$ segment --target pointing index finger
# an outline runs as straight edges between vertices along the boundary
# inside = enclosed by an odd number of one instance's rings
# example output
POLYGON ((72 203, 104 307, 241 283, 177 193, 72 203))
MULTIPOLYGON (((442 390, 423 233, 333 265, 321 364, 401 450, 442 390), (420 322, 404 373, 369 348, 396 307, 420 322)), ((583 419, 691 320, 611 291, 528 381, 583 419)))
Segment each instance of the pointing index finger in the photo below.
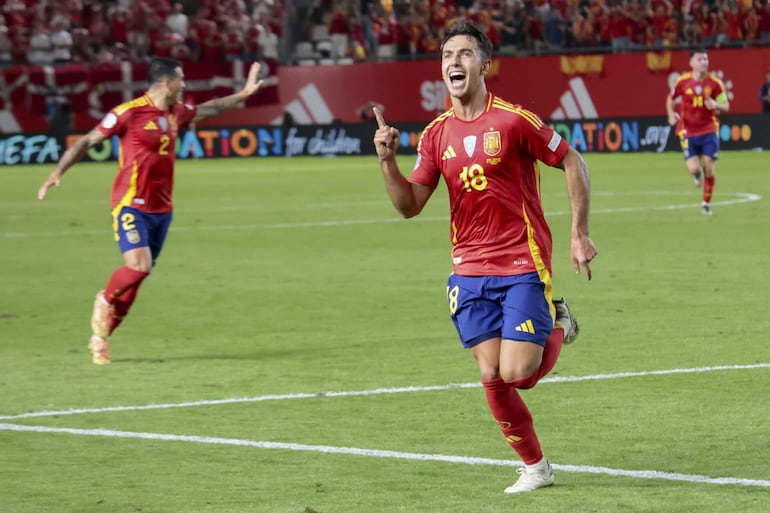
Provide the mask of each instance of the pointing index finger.
POLYGON ((384 120, 382 113, 379 108, 375 107, 372 107, 373 112, 375 116, 379 128, 383 128, 387 126, 384 120))

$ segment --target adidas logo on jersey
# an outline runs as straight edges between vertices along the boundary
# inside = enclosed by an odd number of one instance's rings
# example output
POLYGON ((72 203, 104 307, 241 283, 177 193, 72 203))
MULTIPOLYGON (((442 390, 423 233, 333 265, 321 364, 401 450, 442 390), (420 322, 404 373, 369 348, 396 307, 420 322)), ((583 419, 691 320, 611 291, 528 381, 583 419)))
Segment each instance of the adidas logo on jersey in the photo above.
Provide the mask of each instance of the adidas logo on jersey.
POLYGON ((156 124, 151 120, 145 125, 143 129, 146 130, 158 130, 158 128, 156 124))
POLYGON ((456 157, 456 155, 455 151, 452 147, 451 144, 444 152, 442 156, 442 160, 448 160, 452 158, 456 157))

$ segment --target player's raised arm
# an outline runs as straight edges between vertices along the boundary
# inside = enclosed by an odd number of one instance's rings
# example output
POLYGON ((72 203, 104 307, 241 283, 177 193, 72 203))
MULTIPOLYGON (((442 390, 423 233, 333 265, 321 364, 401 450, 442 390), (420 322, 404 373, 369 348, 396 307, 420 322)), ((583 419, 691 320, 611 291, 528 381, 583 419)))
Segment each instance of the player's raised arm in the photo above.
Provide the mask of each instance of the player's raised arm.
POLYGON ((396 159, 396 152, 398 148, 400 135, 398 130, 386 124, 380 109, 373 107, 373 111, 378 127, 374 135, 374 143, 388 194, 394 206, 399 213, 406 218, 412 217, 419 214, 432 193, 432 189, 422 185, 409 182, 400 171, 396 159))
POLYGON ((89 148, 103 141, 106 137, 98 128, 94 128, 84 136, 79 139, 65 151, 55 168, 41 186, 38 191, 38 199, 42 201, 45 197, 49 188, 53 186, 60 187, 62 175, 73 165, 81 160, 85 155, 89 148))
POLYGON ((258 92, 264 81, 259 79, 260 64, 255 62, 251 65, 246 83, 241 91, 225 97, 210 100, 199 105, 197 113, 192 121, 197 121, 215 116, 232 108, 258 92))

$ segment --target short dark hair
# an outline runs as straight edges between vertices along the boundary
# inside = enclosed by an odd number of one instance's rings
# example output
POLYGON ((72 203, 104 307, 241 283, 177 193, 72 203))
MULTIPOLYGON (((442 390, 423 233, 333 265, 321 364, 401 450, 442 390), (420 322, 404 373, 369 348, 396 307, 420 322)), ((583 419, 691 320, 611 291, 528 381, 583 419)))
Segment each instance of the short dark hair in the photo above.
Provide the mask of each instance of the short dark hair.
POLYGON ((691 50, 690 55, 690 57, 694 56, 696 54, 706 54, 708 53, 706 49, 707 48, 700 47, 699 48, 695 48, 691 50))
POLYGON ((164 79, 172 79, 176 77, 176 69, 182 66, 177 60, 169 58, 155 57, 149 62, 147 73, 147 81, 150 86, 164 79))
POLYGON ((440 48, 442 51, 446 42, 451 38, 460 35, 468 36, 476 39, 480 50, 487 59, 491 59, 493 51, 493 45, 485 33, 480 30, 477 26, 465 19, 459 19, 451 24, 446 30, 440 48))

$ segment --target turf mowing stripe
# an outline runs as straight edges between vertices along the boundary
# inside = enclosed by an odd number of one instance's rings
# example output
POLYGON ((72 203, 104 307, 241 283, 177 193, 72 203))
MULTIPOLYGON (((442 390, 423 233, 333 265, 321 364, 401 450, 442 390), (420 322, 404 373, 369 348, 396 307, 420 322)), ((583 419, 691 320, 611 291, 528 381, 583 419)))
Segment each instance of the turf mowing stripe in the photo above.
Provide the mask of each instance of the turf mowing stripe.
MULTIPOLYGON (((253 397, 232 398, 175 403, 132 406, 118 406, 98 408, 89 408, 32 412, 14 415, 0 415, 0 420, 10 420, 26 418, 70 415, 94 413, 149 410, 204 406, 279 400, 365 396, 388 394, 438 391, 462 388, 479 388, 481 383, 464 383, 429 386, 416 386, 392 388, 382 388, 358 391, 326 392, 266 395, 253 397)), ((662 370, 617 373, 611 374, 598 374, 582 376, 544 378, 538 383, 563 383, 651 376, 656 375, 663 375, 710 372, 734 370, 745 370, 765 368, 770 368, 770 363, 760 363, 745 365, 730 365, 662 370)))
MULTIPOLYGON (((401 217, 378 219, 333 220, 323 221, 287 223, 273 223, 241 225, 200 226, 188 227, 175 225, 170 229, 174 232, 236 230, 271 229, 285 229, 323 227, 332 227, 394 223, 399 222, 406 222, 401 217)), ((652 211, 684 209, 688 208, 699 209, 701 203, 686 203, 655 206, 592 209, 590 214, 612 214, 645 211, 652 211)), ((103 234, 104 230, 92 231, 74 231, 23 233, 10 232, 1 234, 5 238, 62 237, 103 234)), ((732 193, 738 198, 727 200, 713 201, 711 206, 739 204, 754 201, 758 201, 762 198, 759 194, 745 193, 732 193)), ((447 222, 449 218, 445 216, 433 217, 426 216, 414 218, 408 222, 447 222)), ((570 211, 552 211, 546 213, 546 216, 556 216, 569 215, 570 211)))
MULTIPOLYGON (((521 462, 510 460, 502 460, 435 454, 409 453, 405 452, 330 446, 272 442, 210 437, 122 431, 103 429, 88 429, 56 428, 40 426, 28 426, 0 423, 0 431, 7 431, 68 434, 73 435, 183 442, 206 444, 253 447, 255 448, 313 452, 383 458, 477 465, 520 467, 521 462)), ((727 477, 716 477, 645 470, 639 471, 580 465, 566 465, 552 464, 554 469, 574 473, 586 473, 642 479, 654 479, 723 485, 739 485, 753 487, 770 487, 770 481, 727 477)))

